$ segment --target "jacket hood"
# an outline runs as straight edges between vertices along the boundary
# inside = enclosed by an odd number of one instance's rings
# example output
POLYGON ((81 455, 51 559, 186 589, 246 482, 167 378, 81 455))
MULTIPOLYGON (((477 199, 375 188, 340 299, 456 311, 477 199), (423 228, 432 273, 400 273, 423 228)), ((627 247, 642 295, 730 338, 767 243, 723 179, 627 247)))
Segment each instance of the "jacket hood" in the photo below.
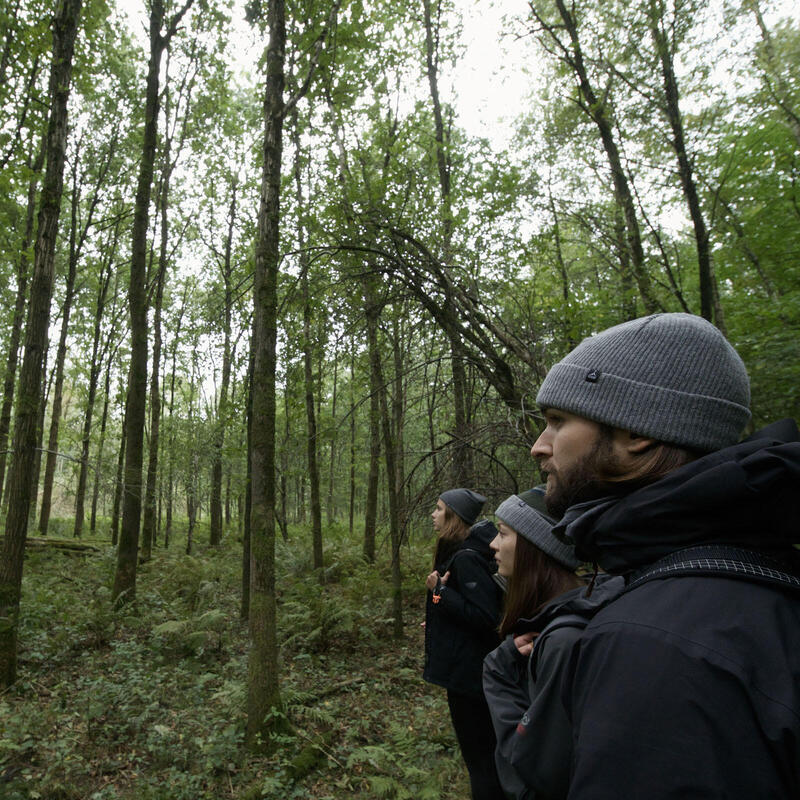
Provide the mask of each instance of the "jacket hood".
POLYGON ((497 536, 497 529, 493 522, 487 519, 479 521, 472 526, 467 536, 459 549, 469 549, 477 551, 487 558, 493 558, 493 552, 488 544, 497 536))
POLYGON ((800 438, 796 424, 791 420, 784 420, 760 431, 741 443, 709 454, 668 474, 665 478, 625 495, 602 498, 572 506, 554 529, 555 534, 575 544, 577 557, 598 564, 609 572, 622 573, 650 563, 676 550, 699 544, 724 543, 770 551, 784 549, 800 540, 800 438))

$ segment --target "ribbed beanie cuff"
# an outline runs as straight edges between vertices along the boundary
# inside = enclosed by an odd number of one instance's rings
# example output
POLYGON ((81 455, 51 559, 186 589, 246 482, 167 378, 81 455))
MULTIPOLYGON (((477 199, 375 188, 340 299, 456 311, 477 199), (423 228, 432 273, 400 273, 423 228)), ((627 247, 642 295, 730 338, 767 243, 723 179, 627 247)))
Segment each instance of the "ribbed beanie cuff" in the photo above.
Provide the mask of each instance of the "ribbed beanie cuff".
POLYGON ((574 571, 581 562, 575 557, 574 547, 557 539, 551 532, 553 522, 531 506, 518 495, 512 495, 500 504, 495 513, 496 517, 511 528, 518 534, 566 568, 574 571))
POLYGON ((703 452, 710 452, 736 443, 750 416, 749 407, 750 397, 749 380, 742 360, 716 327, 702 318, 688 314, 673 313, 652 315, 615 326, 585 340, 549 371, 537 396, 537 405, 559 409, 644 436, 703 452))

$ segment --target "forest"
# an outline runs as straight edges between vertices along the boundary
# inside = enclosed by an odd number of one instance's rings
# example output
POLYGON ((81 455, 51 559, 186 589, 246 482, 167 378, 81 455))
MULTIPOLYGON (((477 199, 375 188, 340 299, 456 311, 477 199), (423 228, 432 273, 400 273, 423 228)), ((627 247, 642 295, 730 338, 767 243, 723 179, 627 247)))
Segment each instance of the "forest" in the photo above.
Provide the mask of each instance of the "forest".
POLYGON ((0 797, 12 800, 259 798, 464 798, 469 792, 442 692, 421 679, 425 590, 434 541, 430 513, 443 489, 472 486, 489 498, 485 512, 540 480, 529 450, 542 424, 534 397, 549 367, 590 333, 658 310, 689 312, 711 320, 739 351, 751 375, 753 428, 800 412, 800 28, 796 8, 778 0, 533 0, 495 6, 491 0, 226 0, 5 0, 0 9, 0 587, 0 797), (481 41, 527 89, 506 115, 510 136, 495 136, 462 81, 475 42, 466 36, 490 10, 501 22, 497 41, 481 41))

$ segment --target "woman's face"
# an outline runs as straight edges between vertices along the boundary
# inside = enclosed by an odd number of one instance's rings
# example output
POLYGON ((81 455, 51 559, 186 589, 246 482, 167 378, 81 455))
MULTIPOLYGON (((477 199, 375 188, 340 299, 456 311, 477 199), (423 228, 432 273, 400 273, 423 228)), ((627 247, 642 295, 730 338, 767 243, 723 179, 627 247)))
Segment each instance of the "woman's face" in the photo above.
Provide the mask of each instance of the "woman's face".
POLYGON ((439 532, 444 521, 446 509, 445 503, 440 499, 439 499, 432 513, 433 525, 433 530, 439 532))
POLYGON ((497 570, 499 575, 507 578, 512 575, 514 566, 514 556, 517 537, 517 533, 503 522, 498 522, 498 535, 490 542, 490 547, 494 552, 494 557, 497 564, 497 570))

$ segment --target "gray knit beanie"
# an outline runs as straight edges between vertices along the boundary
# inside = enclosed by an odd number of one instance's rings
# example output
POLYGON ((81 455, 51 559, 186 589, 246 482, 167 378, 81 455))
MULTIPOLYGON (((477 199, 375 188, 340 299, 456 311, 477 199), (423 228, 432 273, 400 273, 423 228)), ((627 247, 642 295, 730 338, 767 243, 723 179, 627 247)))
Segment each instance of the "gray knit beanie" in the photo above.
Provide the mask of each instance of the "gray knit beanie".
POLYGON ((539 489, 531 489, 519 495, 513 495, 506 499, 495 511, 495 516, 540 550, 568 569, 573 571, 582 563, 576 558, 573 546, 557 539, 551 531, 555 521, 544 513, 544 493, 539 489))
POLYGON ((549 371, 537 395, 537 404, 562 410, 644 436, 703 452, 710 452, 736 443, 749 418, 750 387, 746 369, 740 357, 715 326, 700 317, 683 313, 664 313, 636 319, 610 328, 582 342, 549 371))
POLYGON ((478 493, 466 488, 458 488, 445 491, 440 495, 440 499, 456 513, 467 525, 472 526, 480 513, 483 506, 487 498, 478 493))

